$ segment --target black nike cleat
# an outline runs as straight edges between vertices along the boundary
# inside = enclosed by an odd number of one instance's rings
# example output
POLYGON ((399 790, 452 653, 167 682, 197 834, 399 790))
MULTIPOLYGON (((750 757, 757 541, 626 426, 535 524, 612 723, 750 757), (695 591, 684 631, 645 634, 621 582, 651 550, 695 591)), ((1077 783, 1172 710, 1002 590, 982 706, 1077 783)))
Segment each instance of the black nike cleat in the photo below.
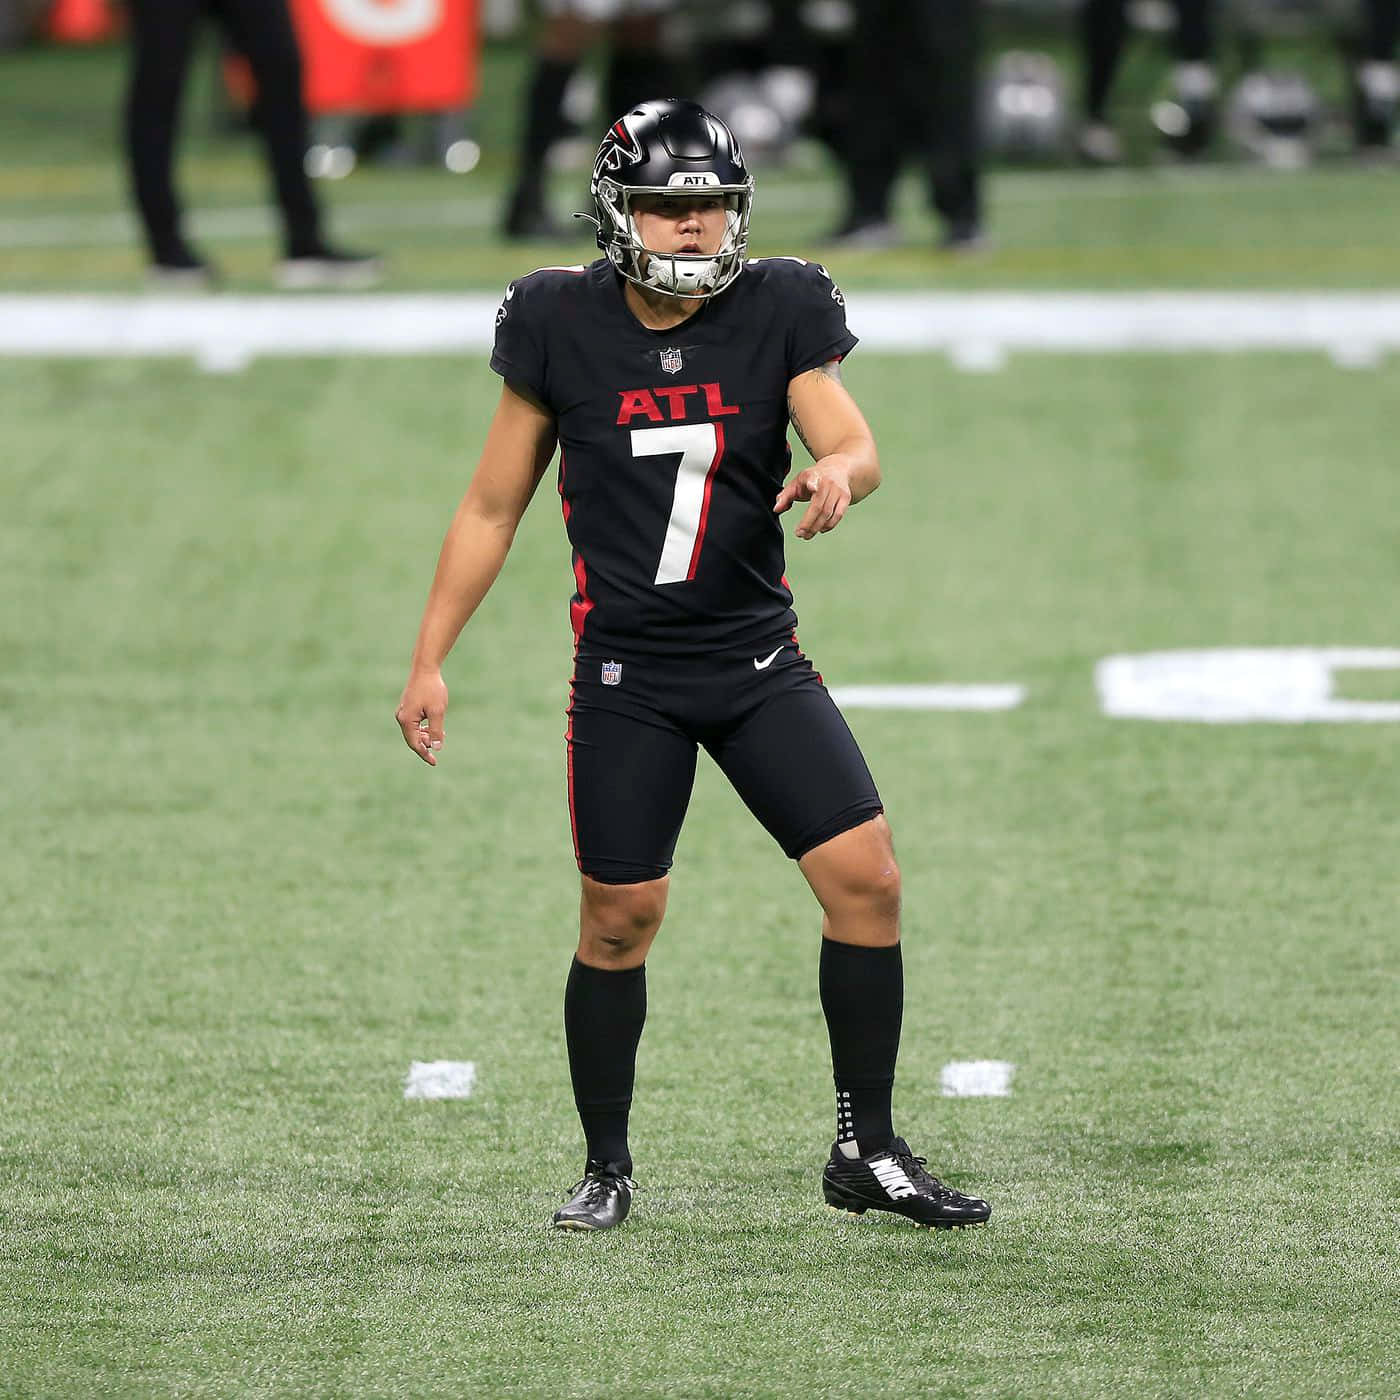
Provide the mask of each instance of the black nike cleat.
POLYGON ((924 1171, 927 1159, 914 1156, 904 1140, 896 1137, 891 1148, 862 1158, 847 1159, 835 1145, 822 1177, 823 1196, 830 1207, 860 1215, 871 1209, 887 1211, 905 1216, 919 1226, 934 1229, 962 1228, 987 1222, 992 1210, 986 1201, 960 1193, 924 1171))
POLYGON ((592 1231, 608 1229, 620 1224, 627 1217, 635 1184, 631 1178, 618 1169, 619 1164, 591 1161, 586 1164, 585 1175, 570 1191, 567 1201, 553 1216, 553 1226, 564 1230, 592 1231))

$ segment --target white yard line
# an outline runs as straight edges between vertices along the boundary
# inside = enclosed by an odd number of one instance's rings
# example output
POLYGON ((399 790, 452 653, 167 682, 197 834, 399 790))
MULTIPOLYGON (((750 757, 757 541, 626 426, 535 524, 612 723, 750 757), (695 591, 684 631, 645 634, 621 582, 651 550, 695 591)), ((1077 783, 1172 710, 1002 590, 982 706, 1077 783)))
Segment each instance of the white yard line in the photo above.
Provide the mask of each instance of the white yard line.
MULTIPOLYGON (((855 293, 849 297, 851 326, 869 350, 891 353, 944 352, 960 364, 994 368, 1010 352, 1031 351, 1064 353, 1298 351, 1323 352, 1346 366, 1371 366, 1400 346, 1400 294, 1144 292, 1134 293, 855 293)), ((0 356, 191 356, 213 368, 236 368, 261 355, 404 355, 482 352, 492 345, 497 294, 422 294, 300 296, 0 295, 0 356)))

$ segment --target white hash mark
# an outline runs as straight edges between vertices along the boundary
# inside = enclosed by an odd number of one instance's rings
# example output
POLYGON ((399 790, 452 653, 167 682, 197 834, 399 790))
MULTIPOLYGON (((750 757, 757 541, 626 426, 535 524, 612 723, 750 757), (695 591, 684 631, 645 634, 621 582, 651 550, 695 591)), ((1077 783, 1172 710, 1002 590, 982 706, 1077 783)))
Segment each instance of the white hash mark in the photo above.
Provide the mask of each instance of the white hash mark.
POLYGON ((1012 1063, 998 1060, 952 1061, 942 1068, 940 1076, 941 1093, 945 1097, 1005 1097, 1011 1094, 1010 1084, 1015 1067, 1012 1063))
POLYGON ((409 1099, 436 1100, 465 1098, 471 1095, 476 1079, 476 1066, 474 1062, 465 1061, 440 1060, 429 1062, 412 1062, 405 1081, 404 1098, 409 1099))

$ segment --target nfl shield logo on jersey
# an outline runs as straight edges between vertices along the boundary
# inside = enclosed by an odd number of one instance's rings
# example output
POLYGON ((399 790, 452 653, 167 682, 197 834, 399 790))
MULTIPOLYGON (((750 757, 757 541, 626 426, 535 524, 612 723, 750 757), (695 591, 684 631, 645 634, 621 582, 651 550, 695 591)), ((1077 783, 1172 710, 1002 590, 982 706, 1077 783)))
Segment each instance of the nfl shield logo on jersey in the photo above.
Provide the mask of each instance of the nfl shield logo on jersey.
POLYGON ((616 686, 620 684, 622 673, 622 663, 614 661, 604 661, 601 667, 601 676, 602 684, 609 686, 616 686))
POLYGON ((660 366, 663 371, 669 374, 678 373, 683 367, 682 350, 675 348, 663 348, 660 352, 660 366))

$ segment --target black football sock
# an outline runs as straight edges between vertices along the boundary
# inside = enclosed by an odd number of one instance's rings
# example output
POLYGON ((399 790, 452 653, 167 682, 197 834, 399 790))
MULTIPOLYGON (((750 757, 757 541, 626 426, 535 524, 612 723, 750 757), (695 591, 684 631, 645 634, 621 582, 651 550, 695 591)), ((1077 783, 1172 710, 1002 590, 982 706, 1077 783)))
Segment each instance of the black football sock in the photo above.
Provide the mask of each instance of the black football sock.
POLYGON ((645 966, 619 972, 584 965, 575 956, 566 985, 564 1008, 565 1030, 575 1102, 585 1134, 589 1161, 616 1164, 628 1176, 633 1168, 628 1147, 628 1121, 633 1089, 636 1052, 646 1016, 645 966))
POLYGON ((889 1148, 894 1138, 890 1104, 901 1029, 903 997, 902 951, 899 944, 888 947, 863 947, 823 939, 819 975, 821 1002, 829 1032, 837 1099, 837 1143, 847 1155, 867 1155, 889 1148))

